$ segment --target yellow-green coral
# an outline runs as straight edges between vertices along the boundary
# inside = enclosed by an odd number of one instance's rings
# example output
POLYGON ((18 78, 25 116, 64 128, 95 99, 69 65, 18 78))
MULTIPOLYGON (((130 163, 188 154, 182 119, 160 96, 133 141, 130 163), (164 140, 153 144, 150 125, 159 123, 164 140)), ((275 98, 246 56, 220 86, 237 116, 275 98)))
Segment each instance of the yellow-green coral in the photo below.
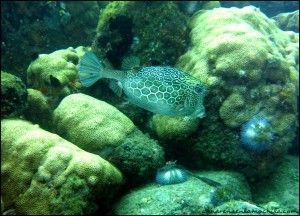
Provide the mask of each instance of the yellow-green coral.
POLYGON ((114 107, 107 103, 83 94, 79 93, 70 95, 63 99, 54 112, 54 123, 57 133, 64 137, 66 139, 72 142, 81 148, 88 151, 96 153, 101 153, 101 151, 112 149, 119 145, 126 137, 130 133, 135 129, 135 127, 131 120, 114 107))
POLYGON ((39 124, 42 128, 46 129, 50 129, 52 124, 52 110, 48 102, 46 97, 39 91, 35 89, 27 89, 28 95, 28 106, 26 110, 25 111, 25 115, 26 119, 30 120, 31 122, 39 124))
POLYGON ((206 98, 206 108, 208 112, 202 123, 205 130, 200 131, 199 141, 194 148, 205 157, 217 162, 225 162, 232 167, 240 164, 252 166, 244 169, 246 174, 253 174, 264 175, 270 172, 275 158, 279 160, 290 146, 295 136, 295 131, 297 115, 297 97, 299 89, 299 34, 292 32, 284 32, 277 27, 272 19, 268 18, 255 7, 250 6, 242 8, 216 8, 212 10, 202 10, 195 14, 190 23, 191 31, 191 47, 185 54, 178 59, 177 66, 181 68, 208 85, 208 94, 206 98), (259 156, 246 151, 240 146, 239 128, 256 114, 262 115, 269 119, 276 135, 270 151, 263 155, 259 156), (225 130, 232 135, 226 139, 226 148, 216 134, 222 134, 225 130), (244 154, 239 154, 240 150, 244 154))
POLYGON ((78 73, 77 65, 79 61, 79 59, 85 52, 89 50, 88 48, 80 46, 75 49, 71 47, 66 49, 58 50, 52 53, 48 54, 40 54, 38 58, 30 64, 27 70, 27 78, 28 84, 31 88, 39 90, 44 94, 51 97, 57 98, 62 97, 68 95, 73 92, 80 87, 79 81, 77 73, 78 73))
POLYGON ((150 126, 151 128, 156 134, 160 139, 176 139, 174 138, 182 139, 186 138, 190 135, 197 130, 199 119, 195 119, 180 117, 174 117, 166 116, 158 114, 156 114, 151 118, 150 122, 150 126))
MULTIPOLYGON (((86 152, 55 134, 50 133, 41 129, 37 126, 23 120, 3 120, 1 123, 1 181, 2 185, 1 190, 2 197, 5 210, 14 205, 18 214, 54 214, 58 208, 64 208, 64 202, 58 202, 54 205, 51 204, 54 200, 59 198, 60 194, 66 189, 66 185, 74 181, 74 177, 84 184, 82 187, 86 187, 98 196, 104 198, 112 193, 122 181, 122 175, 114 166, 99 156, 86 152), (40 205, 37 205, 37 198, 38 196, 40 205), (107 190, 108 186, 112 190, 107 190)), ((76 188, 68 187, 70 189, 69 198, 72 199, 72 194, 76 193, 76 188)), ((85 196, 78 195, 77 200, 85 202, 85 196)), ((68 211, 72 212, 73 209, 64 209, 68 211)), ((79 212, 73 212, 74 214, 79 212)))

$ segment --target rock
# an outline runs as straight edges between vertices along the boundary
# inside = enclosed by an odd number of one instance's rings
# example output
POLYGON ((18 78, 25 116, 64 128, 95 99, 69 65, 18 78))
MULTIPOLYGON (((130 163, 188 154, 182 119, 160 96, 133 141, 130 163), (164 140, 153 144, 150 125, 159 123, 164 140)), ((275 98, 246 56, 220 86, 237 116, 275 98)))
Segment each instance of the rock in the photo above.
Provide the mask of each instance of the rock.
POLYGON ((274 215, 265 209, 254 204, 248 202, 242 201, 229 201, 231 202, 227 202, 222 205, 215 208, 214 209, 213 211, 214 215, 219 215, 230 214, 236 214, 259 215, 274 215))
POLYGON ((140 59, 141 65, 174 65, 176 60, 186 49, 188 33, 187 24, 187 16, 180 12, 176 3, 172 2, 111 2, 105 8, 100 15, 98 23, 97 32, 92 48, 93 51, 103 58, 107 58, 115 68, 120 68, 124 56, 128 55, 132 55, 136 56, 140 59))
POLYGON ((23 83, 21 79, 9 73, 8 73, 1 71, 1 119, 3 118, 12 117, 16 117, 22 115, 27 106, 27 92, 25 84, 23 83))
MULTIPOLYGON (((166 215, 201 214, 199 213, 206 214, 212 211, 214 207, 211 201, 211 194, 214 190, 214 188, 191 176, 188 181, 178 184, 161 186, 157 184, 149 184, 131 191, 130 193, 121 198, 121 200, 114 206, 114 213, 118 215, 123 215, 127 214, 134 215, 147 215, 151 214, 166 215)), ((222 184, 226 184, 239 191, 243 198, 247 199, 251 199, 249 188, 243 176, 237 173, 223 171, 221 172, 211 171, 205 172, 197 172, 194 174, 203 176, 219 182, 222 184)))
POLYGON ((88 214, 94 212, 97 208, 98 204, 105 206, 105 203, 109 202, 115 192, 122 182, 122 174, 111 164, 99 156, 86 152, 55 134, 50 133, 27 121, 15 119, 16 120, 2 120, 1 125, 1 192, 5 210, 14 206, 17 214, 48 214, 52 215, 59 214, 88 214), (96 205, 95 199, 102 201, 96 205))
POLYGON ((293 212, 299 212, 299 156, 293 156, 287 155, 284 159, 282 163, 272 175, 268 178, 254 185, 255 189, 253 196, 256 203, 263 205, 271 211, 274 210, 285 210, 286 213, 293 212), (274 202, 278 204, 276 206, 274 202))
POLYGON ((285 31, 290 31, 299 32, 299 10, 296 11, 287 13, 281 13, 271 18, 275 20, 279 28, 285 31))

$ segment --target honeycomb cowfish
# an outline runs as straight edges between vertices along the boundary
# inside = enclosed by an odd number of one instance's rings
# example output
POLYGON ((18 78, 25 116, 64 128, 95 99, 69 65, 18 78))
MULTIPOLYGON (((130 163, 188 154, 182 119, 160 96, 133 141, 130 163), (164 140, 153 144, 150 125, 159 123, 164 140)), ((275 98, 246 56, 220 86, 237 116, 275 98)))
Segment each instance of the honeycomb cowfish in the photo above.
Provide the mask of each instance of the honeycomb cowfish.
POLYGON ((120 94, 124 93, 130 102, 140 107, 152 112, 172 116, 184 116, 192 118, 201 118, 205 116, 205 109, 203 103, 204 98, 206 94, 206 88, 200 81, 188 74, 178 69, 172 67, 166 66, 132 67, 130 70, 127 63, 123 68, 128 70, 117 70, 111 69, 100 59, 92 52, 87 52, 81 59, 79 65, 79 77, 83 86, 88 87, 92 85, 98 80, 102 78, 114 79, 116 84, 110 86, 115 93, 120 94))

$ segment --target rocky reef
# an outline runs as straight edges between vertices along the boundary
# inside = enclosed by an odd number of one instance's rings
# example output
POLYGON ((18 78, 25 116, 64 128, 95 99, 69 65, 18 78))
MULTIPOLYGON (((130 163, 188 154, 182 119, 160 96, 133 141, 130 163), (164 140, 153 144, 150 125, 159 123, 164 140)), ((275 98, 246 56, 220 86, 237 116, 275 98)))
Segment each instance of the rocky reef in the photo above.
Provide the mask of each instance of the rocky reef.
MULTIPOLYGON (((157 184, 148 184, 132 191, 123 197, 121 199, 114 207, 113 213, 117 215, 146 215, 150 214, 167 215, 206 214, 212 213, 215 207, 212 202, 211 198, 211 194, 215 189, 196 178, 192 177, 188 181, 178 184, 161 186, 157 184)), ((195 174, 207 177, 233 188, 232 193, 239 193, 241 197, 235 197, 238 199, 242 198, 246 200, 251 200, 251 194, 247 183, 242 175, 234 172, 228 172, 209 171, 205 172, 195 172, 195 174)))
POLYGON ((13 75, 9 73, 2 71, 1 72, 1 120, 2 118, 13 117, 17 117, 23 114, 24 111, 27 107, 27 92, 25 84, 24 84, 20 78, 13 75))
POLYGON ((299 10, 296 11, 287 13, 281 13, 271 18, 275 20, 279 28, 285 31, 292 31, 300 33, 299 32, 299 10))
POLYGON ((2 23, 7 31, 2 44, 5 67, 14 69, 1 73, 1 214, 18 214, 80 215, 87 214, 146 215, 161 214, 215 214, 234 213, 270 214, 278 212, 288 213, 299 212, 299 156, 286 155, 297 138, 299 95, 299 34, 290 30, 296 23, 295 14, 269 18, 256 7, 232 8, 217 8, 225 2, 186 1, 162 2, 88 2, 83 4, 62 1, 37 3, 30 7, 24 3, 1 3, 2 23), (129 102, 126 98, 115 95, 109 87, 109 79, 98 80, 92 87, 84 88, 79 81, 78 66, 81 58, 88 51, 94 51, 109 69, 125 69, 123 59, 139 59, 142 66, 170 65, 187 72, 205 84, 207 92, 204 102, 206 112, 203 118, 168 116, 149 112, 129 102), (170 172, 163 172, 168 164, 174 165, 170 172), (20 41, 21 35, 25 41, 18 43, 20 51, 12 41, 20 41), (12 74, 26 77, 25 82, 12 74), (23 21, 17 19, 21 14, 25 15, 23 21), (16 53, 25 57, 15 59, 16 53), (34 14, 42 9, 45 14, 34 14), (69 31, 75 36, 66 36, 69 31), (99 11, 103 4, 107 6, 99 11), (17 13, 15 17, 8 13, 17 13))
POLYGON ((26 69, 31 61, 35 59, 39 53, 50 53, 56 50, 71 46, 75 47, 80 45, 89 46, 95 34, 95 28, 97 25, 97 19, 99 15, 100 8, 103 7, 103 3, 92 1, 87 2, 51 1, 36 2, 29 4, 25 2, 11 1, 1 2, 1 23, 3 34, 2 33, 1 56, 1 62, 2 70, 12 71, 24 81, 26 78, 26 69))
POLYGON ((94 40, 92 48, 97 54, 103 58, 107 58, 116 68, 120 68, 123 57, 127 55, 133 55, 139 57, 140 61, 142 65, 174 65, 178 57, 184 52, 187 47, 188 34, 187 23, 187 17, 183 13, 179 11, 178 6, 173 2, 153 2, 110 2, 101 13, 98 21, 97 34, 94 40))
POLYGON ((84 150, 98 155, 114 163, 125 175, 128 181, 138 183, 147 181, 153 177, 156 169, 164 164, 164 152, 157 142, 148 137, 137 129, 133 122, 121 112, 111 105, 103 101, 98 100, 90 96, 79 93, 65 97, 59 105, 54 111, 53 118, 53 122, 56 133, 75 144, 84 150))
POLYGON ((253 185, 252 184, 253 197, 255 202, 265 207, 271 211, 286 210, 284 211, 294 213, 299 211, 299 156, 293 156, 287 155, 274 173, 271 174, 268 178, 253 185))
POLYGON ((282 31, 267 17, 254 7, 250 6, 241 9, 235 8, 216 8, 212 10, 198 12, 190 22, 191 32, 191 49, 178 60, 177 66, 204 82, 210 88, 206 101, 207 117, 201 122, 202 129, 198 141, 194 146, 194 152, 200 157, 224 166, 235 168, 243 166, 242 170, 247 176, 266 175, 275 168, 274 164, 279 161, 287 151, 294 139, 297 115, 297 96, 299 89, 299 65, 298 61, 299 35, 295 33, 282 31), (269 151, 262 155, 248 149, 242 148, 240 130, 244 124, 255 115, 259 115, 270 120, 269 127, 276 137, 273 141, 269 151))

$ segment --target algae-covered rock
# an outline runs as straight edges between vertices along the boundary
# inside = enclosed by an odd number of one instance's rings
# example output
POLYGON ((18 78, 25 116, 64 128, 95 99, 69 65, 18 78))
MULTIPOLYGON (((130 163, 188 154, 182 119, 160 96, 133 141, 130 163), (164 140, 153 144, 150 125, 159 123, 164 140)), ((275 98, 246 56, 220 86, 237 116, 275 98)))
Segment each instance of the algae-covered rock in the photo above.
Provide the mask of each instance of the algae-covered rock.
POLYGON ((130 119, 128 118, 121 112, 109 104, 84 94, 79 93, 70 95, 64 98, 59 105, 54 111, 53 121, 57 133, 66 139, 83 149, 90 152, 100 154, 105 154, 112 150, 123 142, 127 135, 131 133, 136 128, 130 119))
POLYGON ((26 69, 32 60, 36 58, 39 53, 49 53, 62 48, 71 46, 76 47, 81 45, 86 46, 90 45, 95 35, 95 29, 97 25, 100 9, 105 4, 94 1, 86 1, 82 2, 70 1, 61 2, 55 1, 35 1, 31 2, 11 1, 1 3, 1 24, 3 32, 2 38, 1 57, 1 65, 2 69, 12 71, 24 80, 26 79, 26 69))
POLYGON ((1 119, 3 118, 10 117, 14 117, 22 115, 24 110, 26 109, 27 103, 27 93, 25 84, 21 81, 21 79, 9 73, 8 73, 1 71, 1 119))
POLYGON ((299 212, 299 156, 291 156, 287 155, 284 159, 282 163, 274 173, 268 178, 254 185, 255 190, 253 190, 253 197, 256 203, 258 203, 262 205, 266 205, 270 210, 283 209, 293 212, 299 212), (276 202, 279 206, 270 205, 269 201, 270 202, 276 202))
POLYGON ((81 85, 79 81, 78 74, 77 64, 79 63, 79 60, 89 48, 84 47, 80 46, 75 49, 71 47, 66 49, 58 50, 52 53, 48 54, 40 54, 39 57, 30 64, 27 70, 27 78, 28 84, 31 88, 36 89, 40 91, 45 95, 49 97, 52 102, 52 106, 55 107, 59 102, 62 98, 72 93, 77 92, 81 85))
POLYGON ((249 6, 241 9, 235 8, 216 8, 212 10, 203 10, 194 15, 190 23, 191 31, 191 47, 184 55, 179 58, 177 65, 206 84, 209 92, 205 100, 207 114, 201 123, 202 129, 199 135, 199 142, 194 146, 199 158, 203 157, 213 162, 217 165, 222 164, 231 167, 242 167, 246 175, 266 175, 271 172, 275 165, 285 154, 294 139, 297 126, 297 97, 299 90, 299 61, 299 35, 292 32, 284 32, 277 27, 273 20, 268 18, 255 7, 249 6), (242 127, 253 119, 257 114, 268 120, 270 125, 270 129, 273 133, 274 137, 270 150, 262 154, 244 149, 240 141, 240 132, 242 127))
POLYGON ((174 65, 176 59, 186 50, 188 36, 187 23, 187 16, 180 12, 175 2, 144 2, 116 1, 108 4, 102 11, 100 15, 97 30, 97 35, 91 49, 103 58, 107 58, 112 63, 114 67, 120 67, 123 57, 129 54, 139 57, 142 65, 174 65))
POLYGON ((181 11, 186 14, 191 16, 192 15, 199 10, 208 10, 219 7, 221 6, 219 1, 176 1, 180 10, 181 11))
POLYGON ((162 167, 165 163, 164 152, 161 146, 154 140, 139 131, 135 131, 129 135, 120 145, 116 147, 114 151, 108 159, 111 162, 117 167, 118 167, 125 177, 127 177, 128 182, 135 183, 140 183, 150 181, 153 179, 156 172, 158 168, 162 167))
POLYGON ((271 18, 273 19, 277 22, 276 23, 279 27, 281 29, 285 31, 290 31, 299 32, 299 10, 296 11, 287 13, 281 13, 271 18))
MULTIPOLYGON (((212 211, 214 207, 211 199, 211 195, 215 188, 208 185, 196 178, 191 177, 188 181, 178 184, 161 186, 157 184, 149 184, 131 191, 130 193, 121 198, 121 200, 114 206, 114 213, 118 215, 124 215, 128 214, 133 215, 147 215, 152 214, 163 215, 202 214, 208 213, 212 211)), ((251 196, 248 185, 243 176, 237 173, 224 171, 220 172, 214 171, 209 171, 205 172, 195 172, 196 175, 203 176, 219 182, 222 184, 230 186, 235 189, 234 191, 239 193, 243 199, 247 200, 251 199, 251 196)))
POLYGON ((163 139, 181 139, 181 140, 186 138, 190 135, 197 130, 199 119, 186 118, 182 117, 172 117, 158 114, 154 114, 156 115, 153 115, 149 122, 151 130, 153 130, 158 137, 158 138, 163 139))
POLYGON ((26 119, 34 123, 39 124, 41 128, 47 129, 51 129, 52 127, 52 112, 53 112, 47 99, 41 92, 35 89, 27 89, 28 95, 28 106, 23 115, 27 118, 26 119))
POLYGON ((55 134, 50 133, 41 129, 37 126, 23 120, 3 120, 1 123, 1 193, 5 210, 14 206, 18 214, 88 214, 93 206, 96 208, 95 203, 95 195, 98 200, 102 200, 99 204, 103 204, 110 201, 115 191, 122 181, 122 175, 114 166, 99 156, 86 152, 55 134))

